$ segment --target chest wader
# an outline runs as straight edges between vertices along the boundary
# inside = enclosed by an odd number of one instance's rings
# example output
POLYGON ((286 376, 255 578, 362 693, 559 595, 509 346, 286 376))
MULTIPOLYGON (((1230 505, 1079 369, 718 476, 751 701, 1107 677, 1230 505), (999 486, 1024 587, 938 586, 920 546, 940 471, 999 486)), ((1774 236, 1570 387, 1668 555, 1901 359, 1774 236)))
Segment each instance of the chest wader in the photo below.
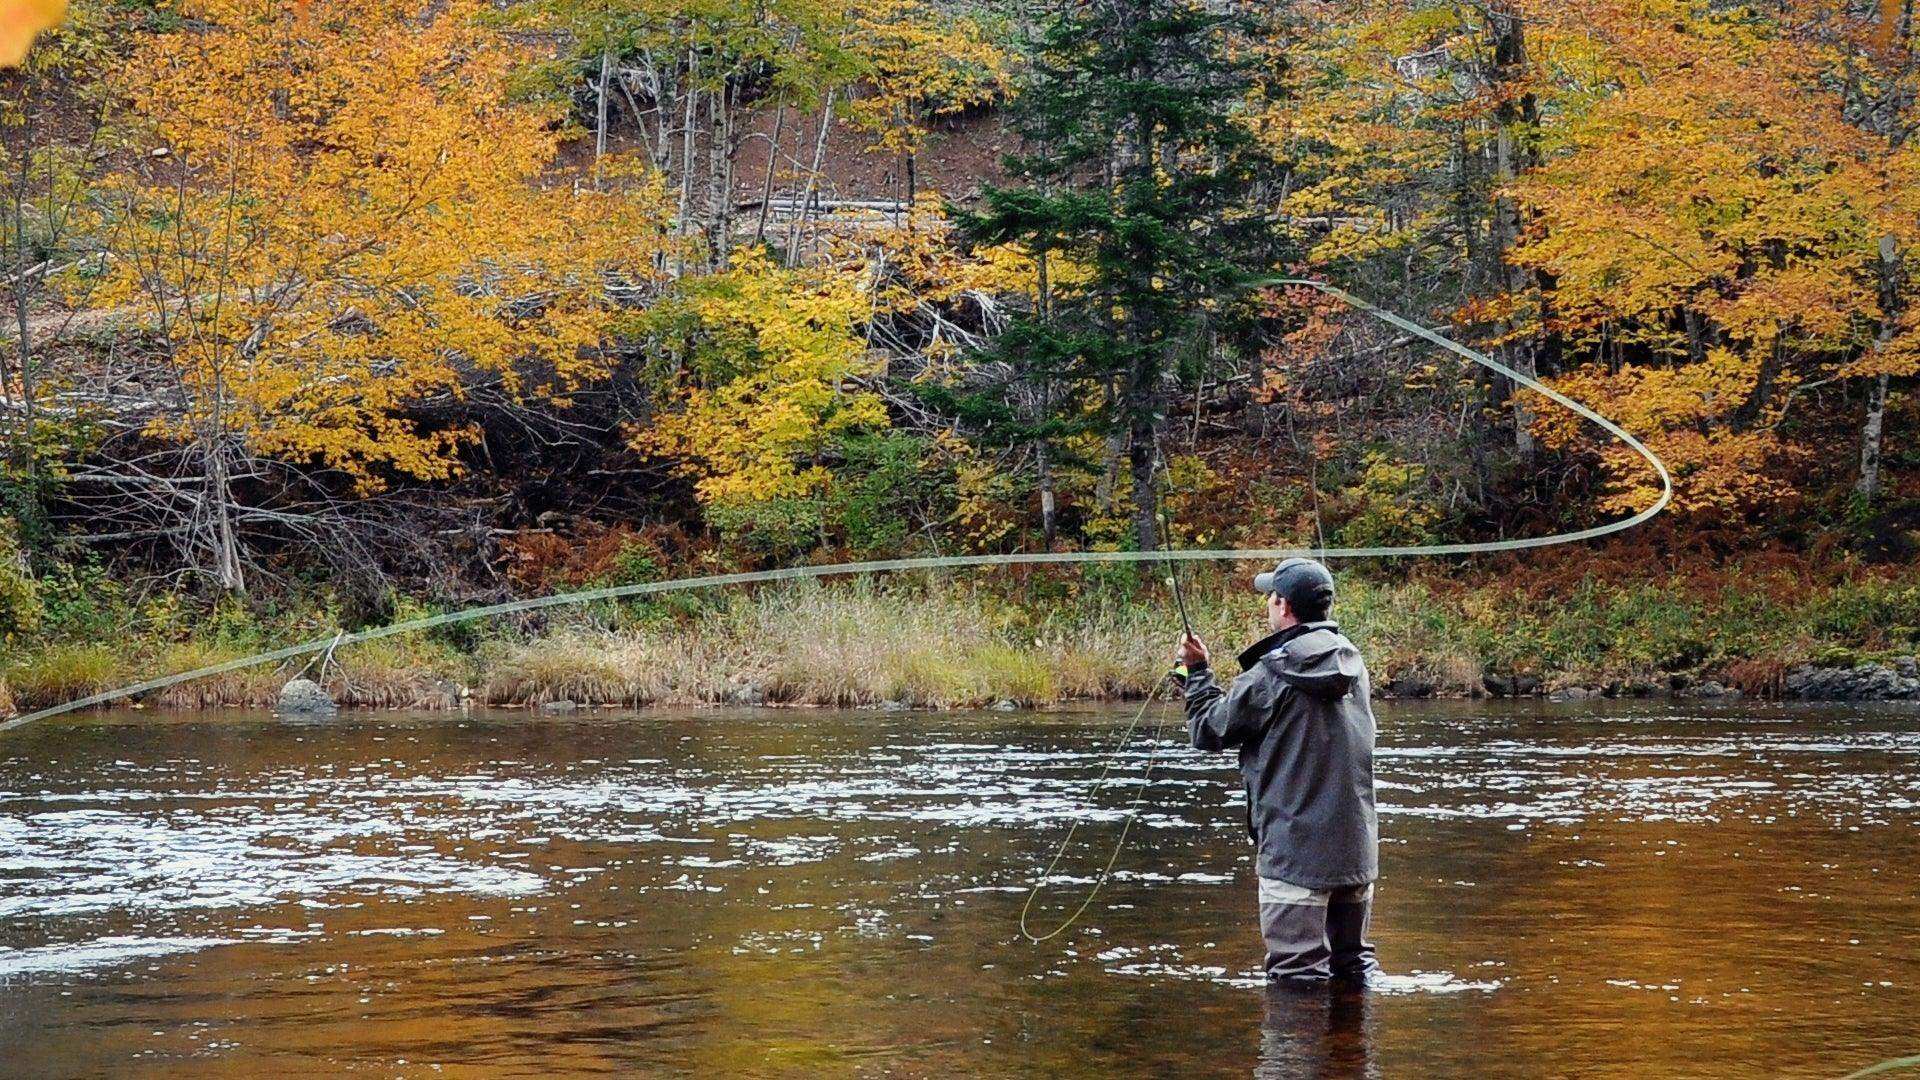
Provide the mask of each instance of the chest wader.
POLYGON ((1325 890, 1306 889, 1274 879, 1260 877, 1258 898, 1261 927, 1266 950, 1265 969, 1269 982, 1307 987, 1322 985, 1332 979, 1364 981, 1379 971, 1373 944, 1367 940, 1373 885, 1369 884, 1325 890))

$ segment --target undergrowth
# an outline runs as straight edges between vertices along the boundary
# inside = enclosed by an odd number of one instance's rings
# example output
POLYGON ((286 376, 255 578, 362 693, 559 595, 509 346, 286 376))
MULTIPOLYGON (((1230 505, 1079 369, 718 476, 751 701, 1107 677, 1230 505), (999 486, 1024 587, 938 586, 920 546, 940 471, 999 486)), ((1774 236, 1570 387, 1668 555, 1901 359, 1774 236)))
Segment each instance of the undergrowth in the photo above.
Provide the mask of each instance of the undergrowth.
MULTIPOLYGON (((1167 665, 1179 623, 1159 570, 1101 565, 1088 572, 1036 568, 794 583, 699 596, 608 603, 438 634, 394 637, 280 665, 246 669, 177 685, 150 696, 158 707, 266 706, 296 674, 319 679, 344 705, 445 709, 463 699, 510 706, 753 703, 954 707, 1138 696, 1150 691, 1167 665)), ((1763 564, 1683 577, 1520 574, 1496 566, 1455 573, 1388 569, 1371 577, 1343 571, 1336 617, 1365 652, 1380 687, 1404 681, 1439 694, 1475 693, 1489 673, 1537 675, 1549 685, 1720 675, 1742 684, 1767 685, 1795 662, 1847 663, 1912 654, 1920 644, 1920 574, 1852 571, 1811 574, 1802 566, 1763 564)), ((209 666, 293 641, 325 636, 334 621, 323 599, 250 608, 226 602, 200 612, 127 595, 91 576, 85 590, 55 582, 33 634, 11 634, 0 654, 0 708, 37 708, 169 672, 209 666)), ((1263 632, 1261 598, 1244 587, 1245 569, 1189 568, 1188 609, 1224 671, 1235 671, 1232 654, 1263 632)), ((417 617, 427 609, 402 602, 394 617, 417 617)), ((658 569, 635 565, 626 576, 650 579, 658 569)))

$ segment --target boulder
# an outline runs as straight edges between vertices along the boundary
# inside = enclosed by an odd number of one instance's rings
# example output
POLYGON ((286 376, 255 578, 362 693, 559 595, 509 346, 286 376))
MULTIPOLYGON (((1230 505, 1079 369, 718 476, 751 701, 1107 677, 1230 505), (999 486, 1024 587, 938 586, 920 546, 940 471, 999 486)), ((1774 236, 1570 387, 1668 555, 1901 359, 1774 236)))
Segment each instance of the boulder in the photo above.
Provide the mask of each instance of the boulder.
POLYGON ((1902 665, 1897 662, 1894 666, 1877 663, 1860 664, 1850 667, 1823 667, 1804 664, 1788 670, 1782 681, 1782 691, 1785 696, 1804 700, 1851 701, 1902 700, 1920 698, 1920 678, 1903 673, 1902 665))
POLYGON ((1602 692, 1593 688, 1578 686, 1571 686, 1555 690, 1548 695, 1548 700, 1558 702, 1588 700, 1602 696, 1602 692))
POLYGON ((1385 688, 1387 695, 1394 698, 1426 698, 1432 696, 1436 688, 1431 680, 1416 674, 1408 674, 1395 677, 1388 681, 1385 688))
POLYGON ((1488 693, 1495 697, 1513 697, 1522 696, 1530 691, 1522 689, 1522 676, 1488 673, 1483 676, 1482 683, 1488 693))
POLYGON ((578 709, 577 703, 569 699, 559 699, 541 703, 538 710, 545 713, 570 713, 578 709))
POLYGON ((337 713, 338 707, 326 690, 312 680, 303 677, 293 679, 284 685, 279 695, 275 708, 276 714, 292 717, 320 717, 331 716, 337 713))

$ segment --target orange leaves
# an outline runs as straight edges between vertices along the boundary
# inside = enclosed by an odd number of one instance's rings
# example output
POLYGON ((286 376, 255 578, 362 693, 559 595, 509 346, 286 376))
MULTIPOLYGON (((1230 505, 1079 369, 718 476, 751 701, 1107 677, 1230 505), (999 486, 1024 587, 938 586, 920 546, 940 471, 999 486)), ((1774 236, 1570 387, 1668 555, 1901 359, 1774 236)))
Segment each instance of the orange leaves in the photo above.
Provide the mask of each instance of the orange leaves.
POLYGON ((1796 347, 1840 348, 1855 340, 1860 320, 1874 316, 1875 293, 1862 283, 1861 269, 1882 228, 1872 220, 1878 165, 1873 140, 1843 121, 1841 102, 1819 75, 1821 54, 1756 21, 1685 4, 1669 4, 1654 12, 1635 5, 1578 3, 1551 17, 1594 29, 1609 65, 1594 70, 1595 85, 1566 89, 1577 108, 1551 130, 1551 153, 1541 166, 1512 184, 1512 192, 1535 219, 1511 261, 1554 275, 1556 311, 1573 329, 1630 319, 1659 324, 1677 308, 1693 308, 1737 343, 1764 348, 1786 334, 1796 347))
MULTIPOLYGON (((1667 463, 1674 477, 1673 513, 1719 524, 1737 523, 1749 515, 1781 513, 1800 499, 1800 487, 1790 467, 1807 457, 1806 450, 1781 440, 1774 432, 1765 430, 1737 432, 1722 429, 1712 431, 1674 430, 1642 440, 1667 463)), ((1630 514, 1651 505, 1660 487, 1638 455, 1625 447, 1608 447, 1602 455, 1609 479, 1598 507, 1611 513, 1630 514)))
MULTIPOLYGON (((1804 451, 1782 439, 1766 421, 1778 416, 1780 394, 1761 421, 1737 430, 1729 420, 1747 400, 1759 378, 1759 361, 1725 349, 1714 349, 1704 361, 1670 368, 1628 365, 1612 372, 1593 364, 1551 381, 1554 388, 1614 419, 1667 462, 1675 480, 1674 513, 1726 520, 1755 511, 1774 509, 1798 496, 1791 468, 1805 458, 1804 451)), ((1630 513, 1646 507, 1658 494, 1658 482, 1633 450, 1608 441, 1599 452, 1606 478, 1599 506, 1611 512, 1630 513)), ((1528 392, 1534 400, 1533 432, 1548 449, 1565 450, 1597 436, 1591 427, 1569 412, 1528 392)))

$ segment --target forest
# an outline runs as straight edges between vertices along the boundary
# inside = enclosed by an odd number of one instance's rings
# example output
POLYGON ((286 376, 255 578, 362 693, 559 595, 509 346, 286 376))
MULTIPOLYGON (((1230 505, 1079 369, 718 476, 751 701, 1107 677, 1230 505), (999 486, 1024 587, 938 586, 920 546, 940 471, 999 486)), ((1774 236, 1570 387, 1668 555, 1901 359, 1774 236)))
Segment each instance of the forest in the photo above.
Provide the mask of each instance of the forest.
MULTIPOLYGON (((1920 644, 1920 446, 1914 443, 1920 312, 1909 291, 1920 244, 1920 69, 1912 1, 1299 0, 74 0, 0 82, 0 714, 328 632, 525 595, 742 569, 915 555, 1158 547, 1214 547, 1400 545, 1535 535, 1620 519, 1651 505, 1659 483, 1634 452, 1541 396, 1274 276, 1324 279, 1480 350, 1617 420, 1670 465, 1674 503, 1650 524, 1605 543, 1496 557, 1342 565, 1343 614, 1394 692, 1416 695, 1580 686, 1631 694, 1696 686, 1777 694, 1792 666, 1909 659, 1920 644)), ((336 695, 360 704, 725 701, 962 705, 1138 693, 1154 683, 1178 622, 1154 571, 1001 571, 618 603, 368 647, 320 665, 336 695)), ((1190 569, 1196 614, 1221 641, 1248 634, 1258 613, 1238 568, 1190 569)), ((181 688, 162 705, 259 704, 290 673, 267 671, 181 688)))

